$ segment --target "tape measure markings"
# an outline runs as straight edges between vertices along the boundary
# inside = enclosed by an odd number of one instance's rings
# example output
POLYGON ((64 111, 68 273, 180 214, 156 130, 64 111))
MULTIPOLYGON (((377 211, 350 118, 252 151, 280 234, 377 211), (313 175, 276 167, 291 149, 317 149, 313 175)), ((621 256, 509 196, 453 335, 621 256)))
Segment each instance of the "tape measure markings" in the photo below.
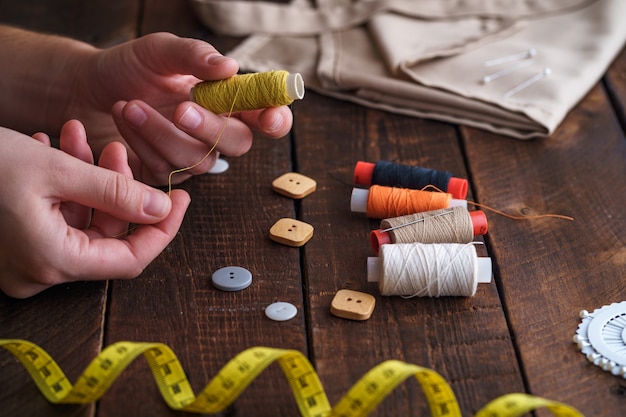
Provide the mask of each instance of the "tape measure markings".
POLYGON ((455 396, 448 384, 439 374, 434 371, 421 367, 394 360, 389 360, 373 368, 363 377, 359 380, 333 410, 337 416, 363 416, 368 414, 394 389, 401 383, 411 376, 415 376, 422 388, 430 407, 432 417, 447 416, 462 416, 455 396))
POLYGON ((29 373, 40 390, 51 403, 58 403, 65 393, 71 390, 71 385, 65 375, 50 356, 44 351, 18 341, 12 340, 8 340, 3 342, 3 347, 9 351, 22 363, 29 373))
POLYGON ((306 357, 299 352, 295 351, 291 351, 292 355, 282 357, 278 362, 285 374, 293 393, 301 413, 304 416, 326 416, 331 412, 331 407, 325 392, 317 374, 306 357))
POLYGON ((284 351, 276 349, 261 348, 257 349, 252 348, 242 352, 228 362, 217 375, 210 382, 202 391, 195 401, 181 409, 185 411, 194 411, 208 413, 215 413, 221 411, 233 402, 239 395, 256 377, 261 372, 281 355, 284 351), (233 377, 233 375, 239 375, 239 377, 233 377))
POLYGON ((512 393, 495 399, 489 403, 474 416, 477 417, 496 417, 521 416, 540 408, 546 408, 551 411, 553 415, 560 417, 583 417, 583 415, 575 409, 565 404, 522 393, 512 393))
MULTIPOLYGON (((195 395, 182 366, 173 351, 166 345, 160 343, 118 342, 106 347, 87 367, 74 386, 70 382, 56 362, 40 347, 28 341, 15 339, 0 339, 0 345, 13 354, 23 365, 45 397, 52 403, 88 403, 98 400, 127 366, 141 354, 146 359, 163 398, 172 409, 209 414, 220 412, 230 405, 265 368, 274 362, 278 363, 286 377, 302 417, 364 417, 377 407, 382 400, 401 383, 411 376, 415 377, 421 386, 430 408, 432 417, 461 417, 461 411, 454 393, 444 378, 436 372, 427 368, 395 360, 388 360, 369 370, 340 400, 335 407, 331 407, 318 375, 306 357, 298 351, 263 347, 254 347, 243 351, 229 361, 199 394, 195 395)), ((584 417, 581 413, 569 405, 522 393, 512 393, 496 398, 479 411, 474 417, 519 417, 539 408, 547 408, 557 417, 584 417)))

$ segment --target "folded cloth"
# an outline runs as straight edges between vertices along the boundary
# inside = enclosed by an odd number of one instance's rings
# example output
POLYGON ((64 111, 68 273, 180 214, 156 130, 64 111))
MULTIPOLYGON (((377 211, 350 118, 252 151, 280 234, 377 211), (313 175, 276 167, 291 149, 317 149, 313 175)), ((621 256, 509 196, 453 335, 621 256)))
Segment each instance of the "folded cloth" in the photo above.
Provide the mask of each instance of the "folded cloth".
POLYGON ((201 21, 217 33, 248 37, 228 54, 237 59, 244 71, 264 71, 279 69, 302 73, 308 88, 323 94, 391 112, 473 126, 519 139, 547 136, 552 134, 568 113, 600 79, 626 41, 626 26, 622 21, 626 13, 626 1, 622 0, 381 0, 319 0, 314 4, 308 0, 295 0, 288 4, 227 0, 190 0, 201 21), (492 81, 484 78, 495 73, 492 81))

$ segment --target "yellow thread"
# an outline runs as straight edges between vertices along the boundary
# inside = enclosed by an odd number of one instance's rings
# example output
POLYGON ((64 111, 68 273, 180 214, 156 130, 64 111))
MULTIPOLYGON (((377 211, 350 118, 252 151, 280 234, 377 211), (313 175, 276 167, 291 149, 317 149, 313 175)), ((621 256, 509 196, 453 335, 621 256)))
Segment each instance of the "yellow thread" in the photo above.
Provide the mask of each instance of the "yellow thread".
MULTIPOLYGON (((232 116, 234 104, 238 94, 239 94, 240 88, 238 88, 235 92, 232 104, 225 121, 222 127, 219 132, 215 142, 212 146, 208 151, 199 161, 192 165, 187 167, 176 169, 170 172, 168 176, 168 191, 167 193, 170 197, 172 189, 172 179, 173 175, 192 169, 198 166, 208 158, 217 146, 227 126, 228 122, 232 116)), ((116 235, 111 236, 114 238, 118 238, 126 235, 134 230, 140 226, 136 225, 129 228, 125 231, 116 235)))
MULTIPOLYGON (((233 113, 246 110, 251 110, 290 104, 296 99, 301 99, 304 94, 304 86, 300 74, 290 74, 286 71, 268 71, 270 72, 237 75, 225 80, 200 82, 191 90, 191 99, 205 108, 217 114, 228 113, 225 121, 213 145, 203 157, 193 165, 171 171, 168 176, 168 195, 171 195, 173 175, 192 169, 198 166, 208 158, 216 148, 222 136, 233 113), (246 89, 247 93, 238 100, 241 89, 246 89)), ((125 235, 140 226, 134 226, 123 232, 112 237, 116 238, 125 235)))
POLYGON ((232 116, 233 110, 236 100, 241 88, 240 89, 240 85, 235 92, 232 103, 225 121, 220 131, 219 132, 215 142, 211 148, 208 151, 199 161, 192 165, 187 167, 176 169, 170 172, 168 178, 168 195, 172 194, 171 193, 172 187, 172 178, 174 174, 183 172, 194 168, 201 164, 205 160, 207 159, 217 146, 227 126, 228 122, 232 116))
MULTIPOLYGON (((0 346, 10 352, 21 362, 44 396, 51 402, 57 404, 84 404, 96 401, 101 398, 119 375, 138 356, 143 355, 149 365, 159 389, 168 406, 175 410, 202 413, 218 413, 233 403, 252 381, 273 362, 277 362, 286 376, 302 417, 366 417, 389 394, 401 383, 411 376, 415 377, 421 386, 433 417, 461 417, 459 405, 451 388, 444 378, 433 370, 404 362, 393 360, 383 362, 366 373, 332 409, 316 372, 306 357, 299 351, 264 347, 253 347, 242 352, 229 361, 200 393, 196 396, 177 357, 167 345, 159 343, 119 342, 106 347, 87 367, 76 383, 72 385, 56 362, 40 347, 26 340, 14 339, 0 339, 0 346)), ((476 413, 476 417, 520 417, 538 408, 547 408, 557 417, 584 417, 579 411, 569 405, 522 393, 512 393, 497 398, 476 413)))
POLYGON ((302 98, 303 88, 299 74, 295 74, 299 83, 296 89, 298 93, 290 95, 287 81, 290 74, 285 70, 236 75, 224 80, 199 82, 191 91, 191 99, 203 107, 217 114, 226 113, 230 107, 232 112, 237 112, 291 104, 297 98, 302 98), (233 98, 240 87, 247 93, 237 99, 233 98))

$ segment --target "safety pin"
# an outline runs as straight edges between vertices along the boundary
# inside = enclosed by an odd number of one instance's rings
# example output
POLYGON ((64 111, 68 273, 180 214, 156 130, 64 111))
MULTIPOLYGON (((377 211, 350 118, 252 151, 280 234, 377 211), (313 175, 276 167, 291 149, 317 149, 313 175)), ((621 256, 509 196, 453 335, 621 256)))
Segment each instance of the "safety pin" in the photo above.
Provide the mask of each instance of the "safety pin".
POLYGON ((484 65, 487 67, 498 65, 504 63, 531 58, 536 55, 537 52, 535 48, 530 48, 530 49, 510 55, 485 61, 484 65))
POLYGON ((503 98, 508 98, 522 90, 528 87, 534 83, 548 76, 551 72, 550 68, 546 67, 541 72, 536 74, 503 94, 503 98))
POLYGON ((422 218, 411 221, 410 222, 398 225, 383 230, 380 232, 386 232, 400 228, 404 227, 421 222, 422 222, 429 218, 433 218, 438 217, 452 213, 454 210, 453 211, 452 209, 447 211, 433 215, 429 215, 422 218))

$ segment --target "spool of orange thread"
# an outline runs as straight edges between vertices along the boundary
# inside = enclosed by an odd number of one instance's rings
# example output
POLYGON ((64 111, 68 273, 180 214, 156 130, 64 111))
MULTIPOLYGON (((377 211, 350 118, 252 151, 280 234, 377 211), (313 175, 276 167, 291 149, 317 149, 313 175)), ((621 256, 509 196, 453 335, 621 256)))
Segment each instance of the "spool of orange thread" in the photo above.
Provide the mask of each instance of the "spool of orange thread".
POLYGON ((453 199, 451 194, 439 192, 407 189, 405 188, 389 187, 374 185, 368 189, 364 189, 354 188, 351 197, 351 211, 365 213, 369 218, 382 219, 396 217, 421 212, 440 209, 457 206, 467 207, 467 200, 461 200, 453 199))

